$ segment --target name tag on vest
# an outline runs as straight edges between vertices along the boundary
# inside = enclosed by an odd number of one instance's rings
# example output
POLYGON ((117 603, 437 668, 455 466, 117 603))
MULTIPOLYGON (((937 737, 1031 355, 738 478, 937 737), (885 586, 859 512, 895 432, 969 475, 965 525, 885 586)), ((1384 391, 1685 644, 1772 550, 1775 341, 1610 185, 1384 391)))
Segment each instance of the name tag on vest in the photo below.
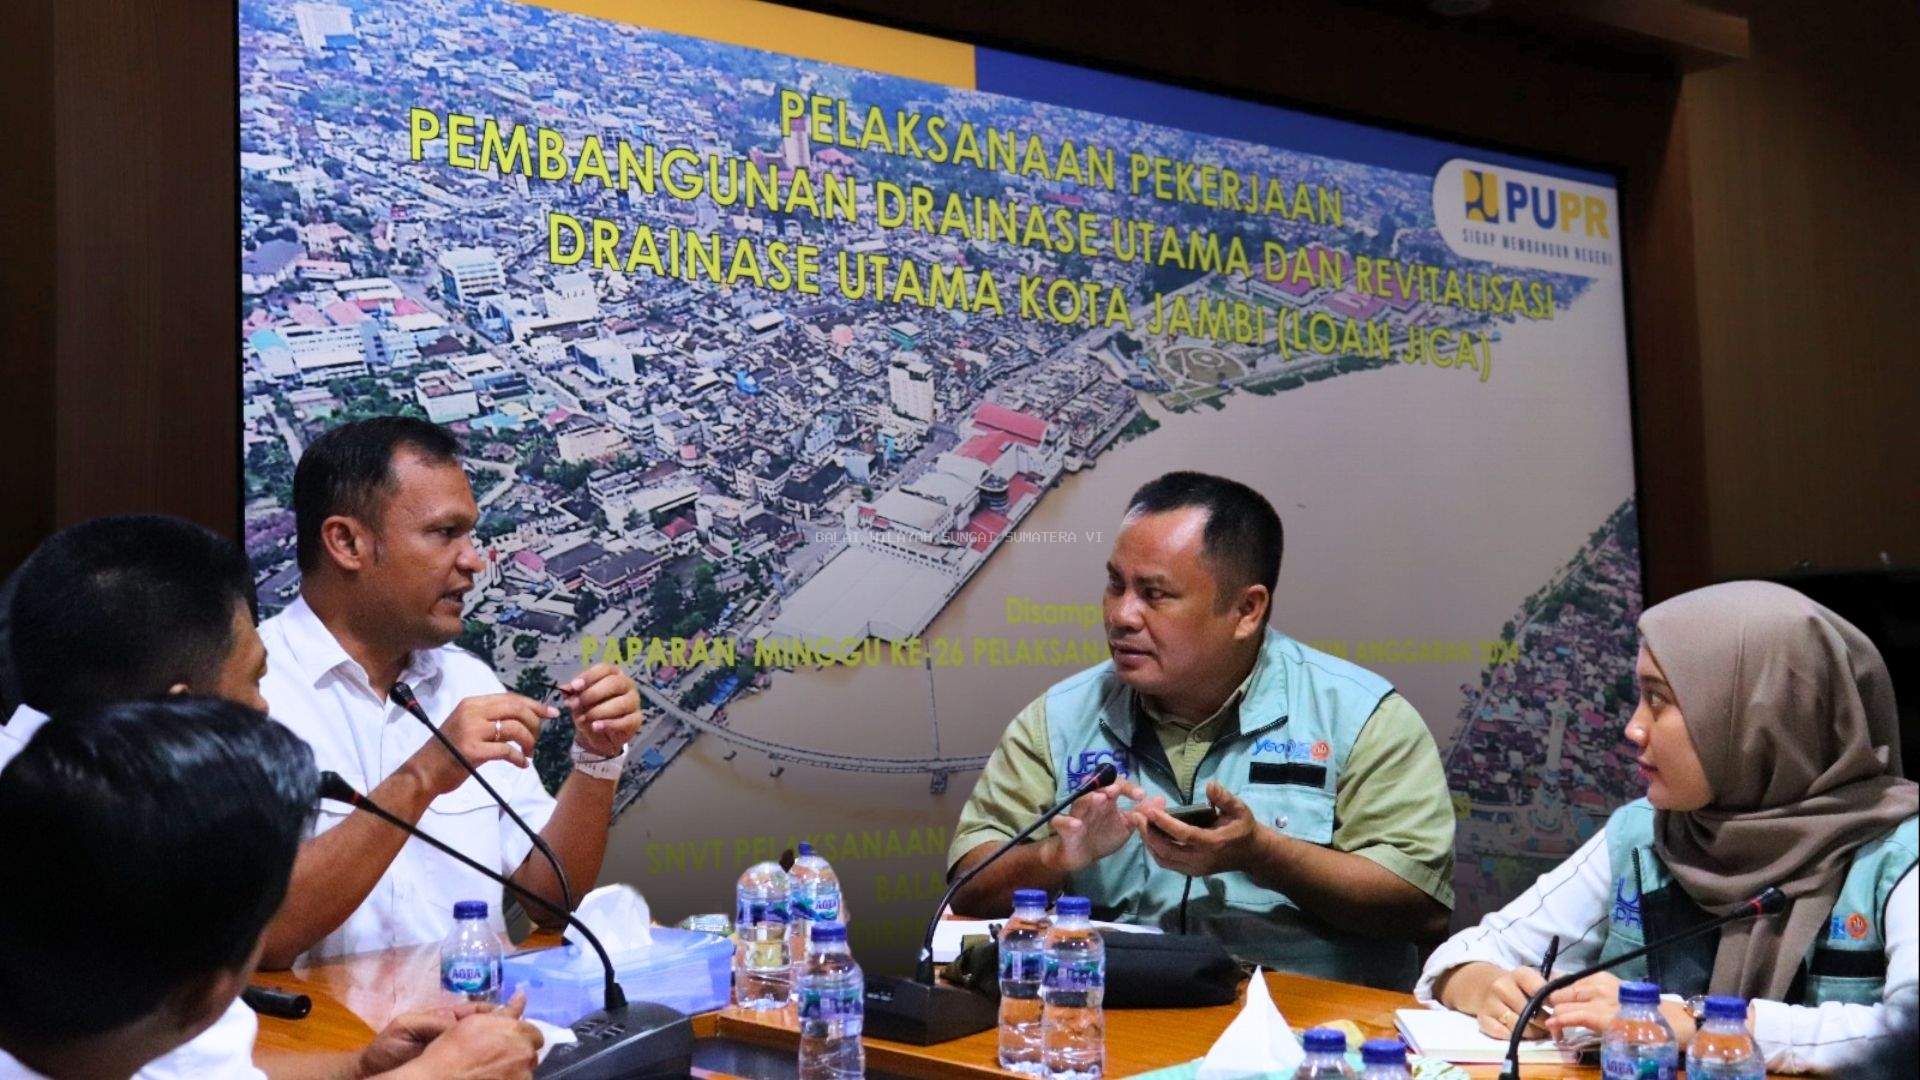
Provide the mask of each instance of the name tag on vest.
POLYGON ((1250 783, 1259 784, 1303 786, 1322 789, 1326 786, 1327 768, 1321 765, 1293 762, 1281 763, 1256 761, 1250 764, 1249 777, 1250 783))

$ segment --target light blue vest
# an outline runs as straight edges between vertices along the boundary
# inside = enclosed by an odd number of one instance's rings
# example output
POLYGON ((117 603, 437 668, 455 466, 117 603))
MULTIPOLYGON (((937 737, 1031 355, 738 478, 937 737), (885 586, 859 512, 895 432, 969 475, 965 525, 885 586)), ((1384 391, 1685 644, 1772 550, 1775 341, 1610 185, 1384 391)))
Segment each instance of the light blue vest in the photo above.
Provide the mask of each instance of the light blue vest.
MULTIPOLYGON (((1864 1004, 1880 1003, 1886 975, 1885 914, 1890 894, 1920 856, 1920 818, 1910 818, 1881 837, 1855 850, 1824 939, 1817 941, 1805 961, 1790 1004, 1816 1005, 1831 1001, 1864 1004)), ((1655 850, 1655 810, 1644 797, 1615 810, 1606 827, 1614 892, 1601 957, 1606 960, 1638 947, 1650 938, 1675 933, 1707 917, 1676 884, 1655 850)), ((1686 945, 1628 962, 1615 972, 1620 978, 1658 981, 1665 992, 1687 996, 1706 993, 1718 936, 1706 934, 1686 945)))
MULTIPOLYGON (((1216 779, 1248 805, 1260 823, 1314 844, 1331 844, 1338 777, 1361 730, 1392 686, 1376 674, 1305 646, 1269 628, 1238 716, 1239 730, 1222 733, 1196 770, 1192 790, 1180 790, 1151 721, 1138 711, 1134 694, 1118 680, 1109 661, 1052 686, 1046 696, 1046 724, 1059 797, 1063 797, 1105 762, 1170 805, 1203 800, 1207 781, 1216 779)), ((1139 837, 1131 835, 1120 850, 1068 879, 1068 891, 1091 898, 1097 919, 1157 926, 1169 932, 1211 933, 1238 957, 1276 969, 1380 986, 1411 987, 1415 970, 1413 945, 1347 934, 1299 910, 1290 899, 1235 871, 1194 880, 1154 864, 1139 837)))

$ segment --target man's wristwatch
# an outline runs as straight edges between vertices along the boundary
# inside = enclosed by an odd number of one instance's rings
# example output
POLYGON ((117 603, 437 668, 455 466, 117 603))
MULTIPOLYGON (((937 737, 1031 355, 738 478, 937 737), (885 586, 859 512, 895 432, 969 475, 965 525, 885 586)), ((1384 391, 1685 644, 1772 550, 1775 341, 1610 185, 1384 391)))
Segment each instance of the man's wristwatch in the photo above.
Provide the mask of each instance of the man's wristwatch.
POLYGON ((610 757, 604 757, 585 751, 576 743, 568 752, 575 772, 596 779, 617 781, 624 772, 628 755, 624 748, 617 754, 610 757))

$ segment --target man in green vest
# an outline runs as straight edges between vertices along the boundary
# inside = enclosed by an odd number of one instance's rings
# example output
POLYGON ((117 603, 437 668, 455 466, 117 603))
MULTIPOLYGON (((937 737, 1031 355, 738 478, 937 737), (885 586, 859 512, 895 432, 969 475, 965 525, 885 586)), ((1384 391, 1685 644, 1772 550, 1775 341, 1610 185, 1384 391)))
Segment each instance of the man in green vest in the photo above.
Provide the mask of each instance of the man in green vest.
POLYGON ((1267 626, 1284 543, 1280 520, 1268 500, 1238 481, 1178 471, 1150 482, 1133 495, 1109 559, 1103 609, 1111 660, 1054 685, 1013 719, 962 811, 949 854, 949 878, 969 869, 1107 762, 1121 774, 1115 784, 1082 797, 1048 829, 995 864, 953 898, 954 911, 979 918, 1006 914, 1017 886, 1088 895, 1097 918, 1215 936, 1235 955, 1271 968, 1403 990, 1413 985, 1417 945, 1444 937, 1452 907, 1453 815, 1438 750, 1419 714, 1377 674, 1307 647, 1267 626), (1198 802, 1210 804, 1216 815, 1208 825, 1185 824, 1167 810, 1198 802))

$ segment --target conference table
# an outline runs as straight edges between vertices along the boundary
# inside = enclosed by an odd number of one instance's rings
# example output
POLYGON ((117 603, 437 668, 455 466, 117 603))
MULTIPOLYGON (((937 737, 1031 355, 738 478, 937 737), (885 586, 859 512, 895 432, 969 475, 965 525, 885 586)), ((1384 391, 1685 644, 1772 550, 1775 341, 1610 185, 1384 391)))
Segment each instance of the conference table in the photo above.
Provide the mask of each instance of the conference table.
MULTIPOLYGON (((350 1050, 367 1045, 375 1031, 402 1012, 448 1004, 439 986, 438 942, 298 966, 292 971, 257 974, 255 983, 310 995, 314 1008, 306 1018, 295 1021, 261 1017, 258 1047, 295 1050, 350 1050)), ((1238 1012, 1237 1004, 1203 1008, 1110 1010, 1107 1015, 1107 1072, 1112 1077, 1130 1076, 1201 1058, 1238 1012)), ((717 1079, 774 1075, 770 1062, 791 1063, 797 1047, 797 1028, 791 1008, 766 1014, 728 1008, 693 1017, 696 1051, 694 1075, 717 1079)), ((1282 973, 1265 974, 1275 1005, 1296 1030, 1346 1018, 1369 1037, 1394 1034, 1394 1009, 1412 1005, 1410 995, 1282 973)), ((868 1037, 867 1067, 870 1075, 933 1080, 965 1080, 1013 1075, 997 1068, 995 1032, 990 1031, 926 1048, 868 1037)), ((1539 1078, 1598 1077, 1597 1067, 1530 1064, 1524 1073, 1539 1078)), ((558 934, 540 932, 521 944, 522 949, 558 944, 558 934)), ((1467 1067, 1473 1077, 1497 1077, 1497 1066, 1467 1067)), ((643 988, 630 987, 638 999, 643 988)))

